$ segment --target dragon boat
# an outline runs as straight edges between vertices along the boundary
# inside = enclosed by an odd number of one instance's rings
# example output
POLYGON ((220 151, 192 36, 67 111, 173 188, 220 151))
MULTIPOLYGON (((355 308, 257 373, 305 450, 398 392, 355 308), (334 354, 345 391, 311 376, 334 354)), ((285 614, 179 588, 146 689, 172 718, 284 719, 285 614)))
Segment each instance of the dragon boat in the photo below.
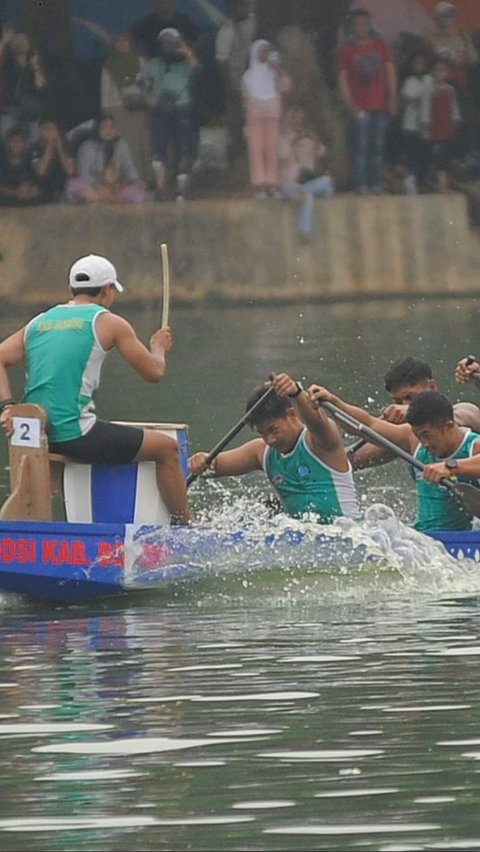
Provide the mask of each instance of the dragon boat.
MULTIPOLYGON (((200 573, 204 565, 213 559, 228 559, 231 553, 243 553, 247 562, 252 548, 259 547, 259 538, 252 540, 247 529, 223 531, 200 525, 172 527, 156 486, 154 464, 150 462, 121 466, 85 465, 48 453, 44 413, 37 405, 17 405, 13 410, 14 431, 9 443, 10 480, 11 492, 0 511, 0 591, 68 605, 154 587, 200 573), (57 521, 52 518, 51 491, 60 481, 66 520, 57 521)), ((314 542, 323 565, 355 564, 369 557, 363 546, 349 540, 348 536, 335 539, 320 528, 314 542)), ((480 561, 480 531, 429 533, 454 557, 480 561)), ((300 528, 286 528, 281 532, 262 536, 261 546, 273 550, 280 548, 301 549, 305 538, 300 528)), ((188 475, 188 430, 184 424, 142 424, 135 424, 159 429, 177 439, 184 475, 188 475)))

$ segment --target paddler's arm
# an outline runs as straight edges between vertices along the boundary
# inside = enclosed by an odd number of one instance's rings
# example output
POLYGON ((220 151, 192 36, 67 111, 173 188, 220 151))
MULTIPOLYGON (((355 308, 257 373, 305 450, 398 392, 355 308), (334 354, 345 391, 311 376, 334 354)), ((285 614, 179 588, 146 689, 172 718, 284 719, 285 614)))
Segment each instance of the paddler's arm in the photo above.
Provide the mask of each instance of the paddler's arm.
POLYGON ((0 343, 0 425, 7 436, 11 435, 13 430, 10 410, 14 402, 12 398, 12 393, 7 371, 8 367, 21 363, 25 357, 25 349, 24 342, 25 328, 23 327, 0 343))
MULTIPOLYGON (((308 393, 313 402, 329 401, 339 409, 372 429, 407 451, 412 452, 418 442, 415 438, 409 424, 403 424, 399 425, 391 423, 381 418, 375 417, 359 407, 349 404, 325 388, 317 385, 311 385, 308 390, 308 393)), ((348 427, 342 423, 342 427, 348 431, 348 427)), ((352 428, 352 434, 357 434, 352 428)))
POLYGON ((362 470, 387 464, 394 460, 396 457, 392 452, 386 449, 370 443, 366 443, 356 451, 352 453, 347 450, 347 456, 351 463, 354 471, 362 470))
POLYGON ((457 464, 454 470, 448 468, 444 462, 439 462, 426 465, 423 474, 424 479, 433 483, 439 483, 441 479, 453 477, 465 477, 480 478, 480 441, 476 441, 472 449, 473 453, 471 457, 457 460, 457 464))
POLYGON ((154 383, 159 382, 164 376, 166 369, 166 354, 171 350, 173 343, 170 328, 163 328, 156 331, 150 338, 150 350, 139 340, 132 325, 125 319, 117 315, 105 312, 99 315, 95 325, 100 343, 104 349, 109 350, 115 347, 127 363, 146 381, 154 383))
POLYGON ((324 411, 316 406, 306 391, 296 382, 285 373, 281 373, 276 376, 273 383, 277 393, 288 397, 292 405, 297 411, 298 416, 307 428, 308 432, 318 449, 328 453, 332 453, 343 447, 337 427, 324 411))
POLYGON ((189 468, 192 473, 199 475, 209 470, 216 477, 237 476, 263 469, 263 456, 265 452, 265 442, 259 438, 246 443, 240 447, 220 453, 208 467, 207 463, 208 453, 202 452, 197 453, 189 458, 189 468))

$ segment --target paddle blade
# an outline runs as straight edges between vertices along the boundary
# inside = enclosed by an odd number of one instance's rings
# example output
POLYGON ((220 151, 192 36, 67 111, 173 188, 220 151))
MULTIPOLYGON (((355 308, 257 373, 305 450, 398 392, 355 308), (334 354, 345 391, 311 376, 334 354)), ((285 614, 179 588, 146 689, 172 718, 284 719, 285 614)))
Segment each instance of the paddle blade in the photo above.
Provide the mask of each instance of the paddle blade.
POLYGON ((463 504, 466 510, 475 517, 480 518, 480 489, 470 484, 467 483, 457 482, 451 490, 463 504))

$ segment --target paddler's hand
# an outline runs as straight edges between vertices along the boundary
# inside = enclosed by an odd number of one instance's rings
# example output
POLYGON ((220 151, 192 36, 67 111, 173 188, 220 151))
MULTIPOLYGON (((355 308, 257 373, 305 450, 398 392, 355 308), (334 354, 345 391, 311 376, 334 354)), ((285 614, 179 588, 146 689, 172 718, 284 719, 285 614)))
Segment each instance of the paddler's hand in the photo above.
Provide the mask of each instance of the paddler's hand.
POLYGON ((214 461, 209 465, 207 464, 208 454, 204 452, 198 452, 189 458, 188 463, 189 469, 191 473, 197 476, 201 475, 207 471, 214 471, 215 461, 214 461))
POLYGON ((3 430, 7 438, 13 434, 13 423, 12 419, 11 406, 7 406, 9 407, 4 408, 0 415, 0 426, 3 430))
POLYGON ((453 472, 447 468, 444 462, 437 462, 425 466, 423 473, 423 477, 426 481, 437 484, 444 478, 450 478, 453 472))
POLYGON ((292 379, 285 373, 277 374, 271 384, 273 385, 277 393, 284 396, 291 397, 297 394, 298 390, 297 382, 292 379))
POLYGON ((405 405, 391 404, 383 411, 382 415, 382 419, 394 424, 398 425, 406 423, 406 417, 409 405, 405 405))
POLYGON ((172 333, 170 327, 165 327, 157 330, 150 338, 150 348, 152 352, 156 349, 161 351, 167 353, 172 349, 173 343, 172 333))
POLYGON ((473 373, 480 372, 480 364, 475 361, 471 363, 467 363, 470 359, 467 357, 459 361, 456 368, 455 375, 456 381, 459 383, 467 383, 473 373))
POLYGON ((329 390, 324 387, 314 384, 313 384, 306 390, 309 396, 311 401, 315 404, 322 402, 335 402, 335 396, 329 390))

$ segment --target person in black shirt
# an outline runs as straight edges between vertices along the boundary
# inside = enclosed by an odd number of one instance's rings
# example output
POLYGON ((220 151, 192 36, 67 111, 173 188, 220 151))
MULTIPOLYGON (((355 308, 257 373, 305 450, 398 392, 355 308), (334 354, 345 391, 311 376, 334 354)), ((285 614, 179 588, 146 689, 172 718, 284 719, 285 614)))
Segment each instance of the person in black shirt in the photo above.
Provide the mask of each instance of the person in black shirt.
POLYGON ((191 19, 175 10, 175 0, 154 0, 152 12, 132 25, 130 31, 140 52, 149 58, 159 55, 158 33, 165 28, 173 28, 179 31, 182 38, 189 47, 194 47, 201 34, 199 29, 191 19))
POLYGON ((26 138, 22 130, 17 128, 11 128, 7 133, 5 139, 5 153, 0 159, 0 206, 25 206, 39 203, 43 200, 39 184, 28 155, 26 138))
POLYGON ((62 200, 66 182, 68 178, 73 176, 75 169, 75 162, 71 154, 70 150, 55 121, 47 117, 40 124, 41 138, 31 147, 31 161, 41 187, 42 193, 45 201, 53 202, 62 200))

